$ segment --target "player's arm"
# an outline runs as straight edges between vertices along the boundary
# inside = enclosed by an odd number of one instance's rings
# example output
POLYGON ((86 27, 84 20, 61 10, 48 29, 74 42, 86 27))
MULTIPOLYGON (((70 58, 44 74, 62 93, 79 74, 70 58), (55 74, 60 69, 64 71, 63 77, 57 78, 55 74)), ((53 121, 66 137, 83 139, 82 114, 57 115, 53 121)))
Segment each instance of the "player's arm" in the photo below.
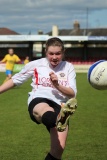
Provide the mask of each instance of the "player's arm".
POLYGON ((16 54, 16 63, 20 63, 21 61, 21 60, 16 54))
POLYGON ((0 63, 3 63, 7 61, 6 56, 0 61, 0 63))
POLYGON ((73 89, 69 87, 64 86, 58 83, 58 79, 57 75, 53 72, 52 72, 49 74, 51 82, 57 90, 58 90, 63 94, 69 97, 75 97, 75 93, 73 89))
POLYGON ((14 84, 12 79, 11 79, 9 80, 0 86, 0 94, 7 91, 8 90, 14 87, 16 85, 14 84))
POLYGON ((73 89, 69 87, 66 87, 60 84, 59 83, 56 87, 56 89, 57 89, 63 94, 69 97, 73 97, 71 98, 75 97, 75 93, 73 89))

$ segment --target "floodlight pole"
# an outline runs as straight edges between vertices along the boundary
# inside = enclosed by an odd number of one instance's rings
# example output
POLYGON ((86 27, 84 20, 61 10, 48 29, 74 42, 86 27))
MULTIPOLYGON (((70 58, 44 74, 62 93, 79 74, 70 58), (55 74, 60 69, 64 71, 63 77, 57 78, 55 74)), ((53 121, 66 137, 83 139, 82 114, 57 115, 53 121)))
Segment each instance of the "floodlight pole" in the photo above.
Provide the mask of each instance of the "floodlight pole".
POLYGON ((86 36, 88 33, 88 16, 89 12, 88 14, 89 9, 87 7, 86 12, 86 36))

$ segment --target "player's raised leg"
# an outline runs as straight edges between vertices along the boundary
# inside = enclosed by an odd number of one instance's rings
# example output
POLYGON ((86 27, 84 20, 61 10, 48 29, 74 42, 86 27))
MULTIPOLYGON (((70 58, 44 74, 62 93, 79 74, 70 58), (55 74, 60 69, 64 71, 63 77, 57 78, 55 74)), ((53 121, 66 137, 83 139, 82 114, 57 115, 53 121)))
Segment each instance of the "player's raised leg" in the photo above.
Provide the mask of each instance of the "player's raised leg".
POLYGON ((66 128, 68 124, 70 116, 74 113, 77 107, 77 100, 74 98, 70 99, 62 106, 62 107, 59 115, 57 121, 57 125, 56 126, 58 131, 63 132, 66 128))

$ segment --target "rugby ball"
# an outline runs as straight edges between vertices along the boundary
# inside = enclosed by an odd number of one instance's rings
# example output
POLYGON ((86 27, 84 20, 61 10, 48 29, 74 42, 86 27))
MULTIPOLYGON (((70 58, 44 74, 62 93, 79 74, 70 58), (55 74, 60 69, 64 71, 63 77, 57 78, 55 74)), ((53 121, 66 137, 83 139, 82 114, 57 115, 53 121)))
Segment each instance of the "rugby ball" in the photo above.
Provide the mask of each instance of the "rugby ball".
POLYGON ((89 69, 88 68, 88 73, 87 78, 88 76, 88 81, 93 88, 100 90, 106 90, 107 88, 107 61, 105 60, 100 60, 91 65, 89 69))

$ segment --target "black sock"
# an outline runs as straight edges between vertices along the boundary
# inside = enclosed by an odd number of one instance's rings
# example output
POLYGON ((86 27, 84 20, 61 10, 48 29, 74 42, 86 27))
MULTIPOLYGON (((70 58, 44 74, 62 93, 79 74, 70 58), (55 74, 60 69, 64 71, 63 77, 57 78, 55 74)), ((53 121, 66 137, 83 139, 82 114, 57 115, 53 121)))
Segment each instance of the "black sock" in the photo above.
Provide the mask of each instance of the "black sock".
POLYGON ((53 157, 49 152, 45 158, 45 160, 60 160, 62 159, 58 159, 54 157, 53 157))

